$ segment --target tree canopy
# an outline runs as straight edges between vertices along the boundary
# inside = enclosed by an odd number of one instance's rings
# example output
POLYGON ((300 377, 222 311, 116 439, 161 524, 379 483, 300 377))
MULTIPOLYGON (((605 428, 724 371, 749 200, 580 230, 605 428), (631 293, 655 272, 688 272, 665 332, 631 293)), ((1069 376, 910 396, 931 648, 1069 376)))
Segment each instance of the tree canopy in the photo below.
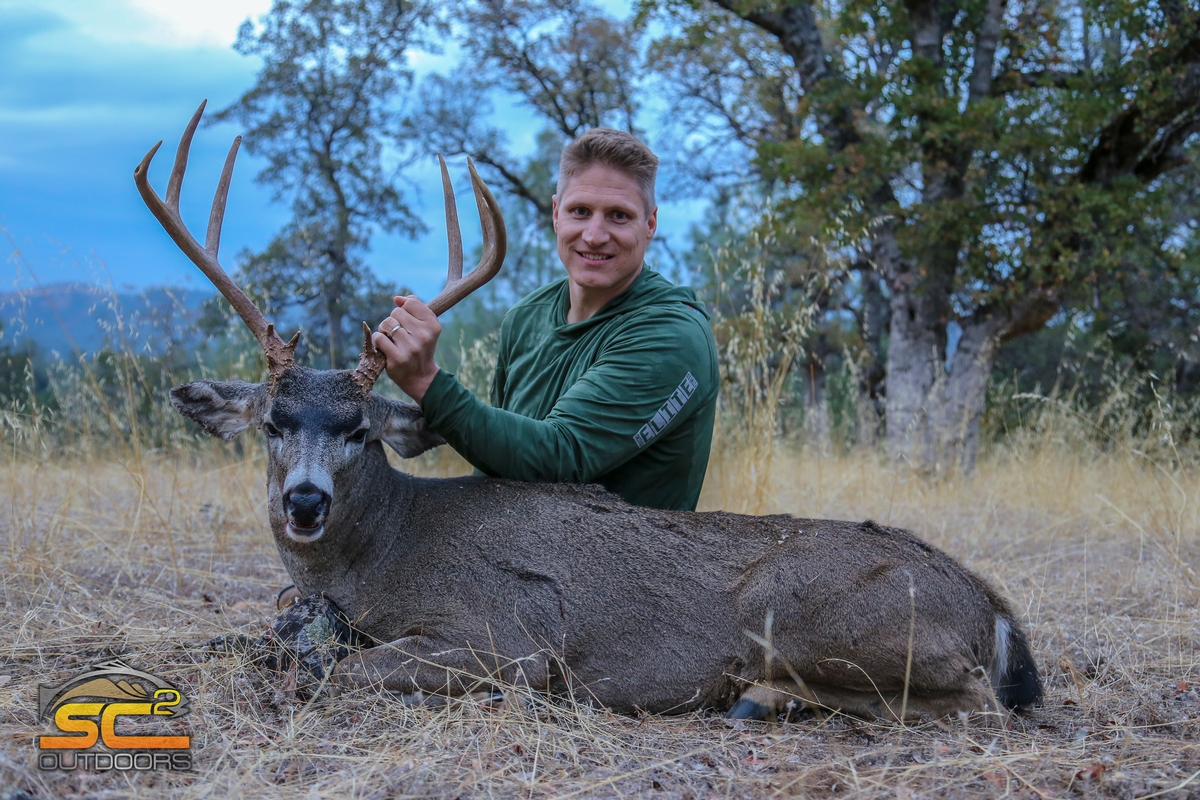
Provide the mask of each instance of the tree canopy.
MULTIPOLYGON (((877 283, 887 299, 886 337, 879 337, 874 357, 885 361, 888 444, 895 453, 934 467, 973 457, 988 377, 999 344, 1040 330, 1060 312, 1108 293, 1120 276, 1177 272, 1193 246, 1194 216, 1181 220, 1176 212, 1180 181, 1194 187, 1189 165, 1200 126, 1200 13, 1178 2, 1015 2, 1011 0, 867 0, 845 3, 707 1, 649 4, 642 11, 675 22, 676 30, 654 42, 652 59, 673 91, 679 124, 699 132, 692 145, 703 156, 739 143, 751 153, 756 174, 775 191, 777 212, 820 223, 825 245, 850 253, 860 283, 877 283)), ((719 179, 711 157, 693 161, 719 179)))

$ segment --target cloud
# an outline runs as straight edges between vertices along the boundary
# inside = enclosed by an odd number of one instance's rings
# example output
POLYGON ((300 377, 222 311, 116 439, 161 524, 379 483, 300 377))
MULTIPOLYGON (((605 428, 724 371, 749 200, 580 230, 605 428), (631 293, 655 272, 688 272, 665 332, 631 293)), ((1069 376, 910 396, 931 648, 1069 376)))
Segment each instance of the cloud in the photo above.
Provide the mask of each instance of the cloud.
POLYGON ((0 106, 11 118, 14 113, 26 115, 51 109, 61 115, 67 107, 78 106, 86 108, 156 106, 177 97, 181 91, 197 91, 206 88, 244 87, 252 78, 257 63, 233 52, 227 47, 178 47, 165 43, 146 43, 131 47, 129 43, 94 37, 69 18, 46 10, 33 11, 0 2, 0 67, 6 78, 0 85, 0 106))
POLYGON ((146 14, 157 41, 163 41, 181 45, 231 46, 236 38, 236 32, 243 21, 251 17, 256 19, 270 10, 272 0, 206 0, 202 2, 181 2, 177 0, 131 0, 130 5, 146 14))
MULTIPOLYGON (((89 41, 122 45, 142 44, 160 48, 202 47, 227 48, 234 42, 239 25, 247 18, 256 18, 270 10, 271 0, 147 0, 38 0, 39 9, 27 12, 28 16, 51 16, 63 21, 67 26, 89 41)), ((0 15, 6 8, 19 11, 28 6, 28 0, 0 0, 0 15)))

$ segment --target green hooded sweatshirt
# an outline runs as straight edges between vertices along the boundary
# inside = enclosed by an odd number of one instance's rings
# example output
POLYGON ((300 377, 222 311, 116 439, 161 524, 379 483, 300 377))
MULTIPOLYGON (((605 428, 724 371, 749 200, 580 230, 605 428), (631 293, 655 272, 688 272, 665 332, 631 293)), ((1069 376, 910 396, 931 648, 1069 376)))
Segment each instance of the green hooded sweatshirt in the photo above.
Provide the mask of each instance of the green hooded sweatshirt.
POLYGON ((420 403, 428 424, 483 474, 519 480, 547 482, 599 483, 635 505, 671 509, 695 509, 709 458, 719 380, 716 346, 704 307, 689 287, 677 287, 654 271, 644 269, 631 286, 585 321, 568 325, 569 294, 566 278, 534 291, 510 310, 502 322, 499 355, 489 407, 471 394, 450 372, 439 372, 420 403))

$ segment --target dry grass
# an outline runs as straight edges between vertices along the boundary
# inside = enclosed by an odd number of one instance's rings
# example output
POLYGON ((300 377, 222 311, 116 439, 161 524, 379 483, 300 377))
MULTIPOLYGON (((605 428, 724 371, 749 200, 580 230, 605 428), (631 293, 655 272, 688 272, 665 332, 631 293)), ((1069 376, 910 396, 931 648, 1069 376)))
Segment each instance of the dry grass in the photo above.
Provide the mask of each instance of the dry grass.
MULTIPOLYGON (((0 798, 16 787, 36 797, 572 797, 771 797, 775 796, 944 797, 1183 796, 1200 793, 1197 576, 1200 474, 1162 471, 1138 456, 1083 456, 1047 448, 992 456, 968 479, 923 480, 870 456, 832 458, 775 454, 765 511, 875 520, 911 527, 994 581, 1025 615, 1048 690, 1044 707, 999 729, 962 718, 906 727, 836 717, 787 725, 729 724, 717 716, 632 719, 556 705, 535 714, 462 703, 441 710, 408 708, 377 695, 299 703, 235 659, 208 659, 198 651, 199 643, 224 632, 259 633, 272 614, 274 589, 287 581, 265 524, 264 461, 257 455, 238 462, 227 454, 175 460, 138 459, 136 466, 13 458, 1 468, 6 509, 0 519, 0 596, 4 601, 0 658, 0 798), (40 773, 34 743, 47 727, 36 720, 37 683, 57 684, 97 659, 120 656, 185 688, 194 710, 184 721, 193 738, 194 773, 40 773)), ((738 459, 716 458, 703 506, 735 508, 753 494, 732 467, 738 459)), ((425 472, 452 470, 451 458, 424 462, 425 472)))

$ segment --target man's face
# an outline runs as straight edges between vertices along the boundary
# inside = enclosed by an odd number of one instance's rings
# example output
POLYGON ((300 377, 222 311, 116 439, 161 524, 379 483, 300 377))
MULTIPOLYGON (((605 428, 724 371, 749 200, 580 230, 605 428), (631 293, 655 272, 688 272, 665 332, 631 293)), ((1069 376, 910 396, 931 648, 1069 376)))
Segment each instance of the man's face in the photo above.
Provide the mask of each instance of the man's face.
POLYGON ((639 273, 647 247, 657 225, 657 207, 647 215, 642 195, 634 178, 619 170, 605 165, 593 165, 566 183, 561 194, 553 197, 553 217, 559 255, 572 282, 587 290, 612 291, 614 296, 629 286, 639 273))

